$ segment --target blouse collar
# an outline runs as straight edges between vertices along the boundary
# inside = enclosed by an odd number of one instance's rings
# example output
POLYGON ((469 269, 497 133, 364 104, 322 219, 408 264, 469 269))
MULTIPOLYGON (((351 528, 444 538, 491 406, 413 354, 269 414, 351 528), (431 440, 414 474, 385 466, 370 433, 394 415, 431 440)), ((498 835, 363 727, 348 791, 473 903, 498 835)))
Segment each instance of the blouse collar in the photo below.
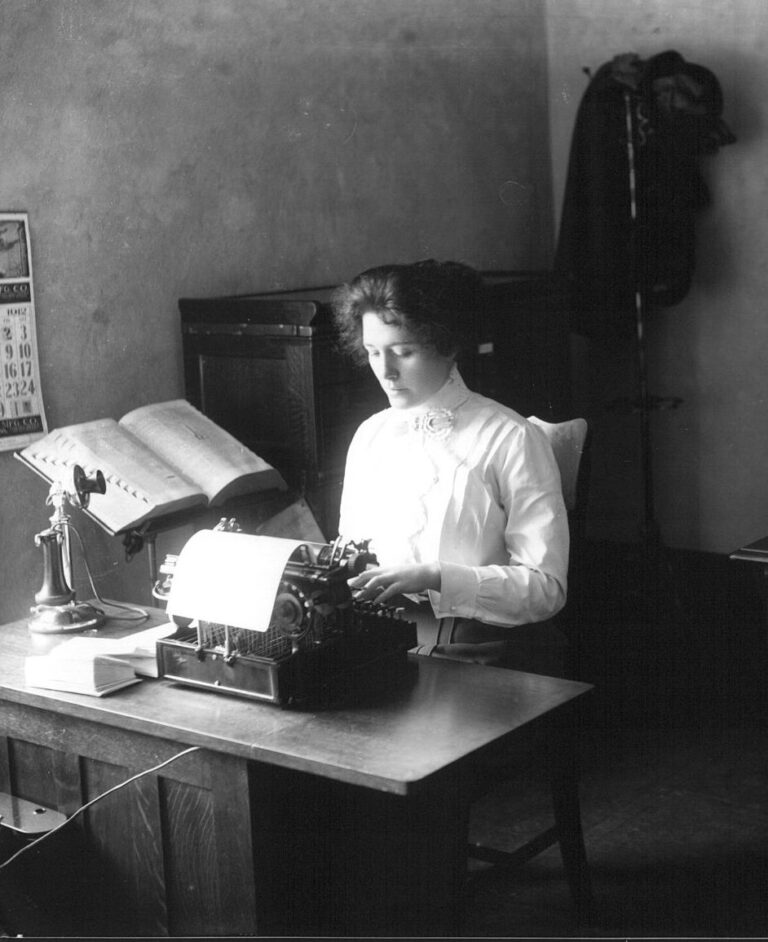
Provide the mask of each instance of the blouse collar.
POLYGON ((447 379, 443 386, 428 399, 416 406, 404 409, 390 409, 398 417, 408 420, 434 412, 452 412, 465 403, 471 395, 470 391, 464 382, 455 363, 454 363, 447 379))

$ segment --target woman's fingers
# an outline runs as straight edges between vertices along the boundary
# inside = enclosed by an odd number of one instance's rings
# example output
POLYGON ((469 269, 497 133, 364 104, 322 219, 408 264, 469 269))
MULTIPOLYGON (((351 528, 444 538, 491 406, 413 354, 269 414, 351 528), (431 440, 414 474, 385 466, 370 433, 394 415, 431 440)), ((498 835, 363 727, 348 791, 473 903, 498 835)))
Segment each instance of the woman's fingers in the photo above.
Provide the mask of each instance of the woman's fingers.
POLYGON ((348 582, 355 598, 363 601, 374 600, 384 601, 396 592, 390 591, 395 583, 393 575, 377 569, 372 569, 364 572, 348 582))

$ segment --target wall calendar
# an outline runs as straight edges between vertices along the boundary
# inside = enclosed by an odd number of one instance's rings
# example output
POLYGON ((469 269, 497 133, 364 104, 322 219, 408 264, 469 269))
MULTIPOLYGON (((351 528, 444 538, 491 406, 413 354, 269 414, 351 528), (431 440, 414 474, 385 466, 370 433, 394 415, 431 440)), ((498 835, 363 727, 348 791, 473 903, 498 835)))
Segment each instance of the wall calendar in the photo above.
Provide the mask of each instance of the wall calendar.
POLYGON ((0 451, 23 447, 47 432, 41 388, 36 330, 28 215, 24 213, 0 213, 0 451))

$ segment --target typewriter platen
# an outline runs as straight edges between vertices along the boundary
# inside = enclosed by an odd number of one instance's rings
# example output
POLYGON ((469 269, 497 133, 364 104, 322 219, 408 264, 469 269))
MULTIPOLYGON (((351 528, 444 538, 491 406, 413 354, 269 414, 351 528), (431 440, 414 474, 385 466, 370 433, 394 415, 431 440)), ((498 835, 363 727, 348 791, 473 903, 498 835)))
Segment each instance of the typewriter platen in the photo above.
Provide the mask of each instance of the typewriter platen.
MULTIPOLYGON (((178 627, 173 635, 158 642, 157 650, 160 675, 176 682, 299 709, 318 709, 350 698, 382 681, 395 682, 408 671, 407 650, 416 644, 416 626, 393 607, 354 600, 346 581, 376 559, 363 544, 323 544, 252 536, 218 530, 202 531, 191 538, 206 546, 197 547, 197 573, 183 567, 196 565, 187 545, 177 559, 166 560, 154 595, 168 600, 169 613, 178 627), (210 593, 242 593, 240 608, 248 607, 248 597, 264 574, 248 568, 260 561, 269 559, 272 572, 260 589, 262 607, 268 593, 272 612, 245 625, 216 620, 217 605, 210 593), (192 597, 180 600, 175 588, 185 581, 192 586, 192 597)), ((230 620, 246 623, 250 618, 233 616, 230 620)), ((231 604, 222 610, 232 613, 231 604)))

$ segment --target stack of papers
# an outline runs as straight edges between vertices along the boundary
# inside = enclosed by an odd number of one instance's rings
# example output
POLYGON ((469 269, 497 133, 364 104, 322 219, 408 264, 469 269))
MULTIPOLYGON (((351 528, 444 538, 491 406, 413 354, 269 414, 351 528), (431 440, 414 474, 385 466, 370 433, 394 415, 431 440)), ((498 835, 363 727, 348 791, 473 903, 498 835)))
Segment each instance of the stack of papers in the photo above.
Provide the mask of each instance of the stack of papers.
POLYGON ((158 666, 156 652, 156 643, 159 639, 167 637, 177 630, 177 626, 170 622, 136 632, 118 639, 113 639, 96 636, 78 636, 64 641, 55 647, 48 656, 61 657, 96 655, 117 658, 130 664, 138 675, 150 677, 158 677, 158 666))
POLYGON ((132 666, 126 662, 115 658, 89 655, 80 656, 68 656, 36 655, 27 657, 25 663, 25 680, 27 685, 49 689, 101 696, 139 681, 132 666))
POLYGON ((93 636, 80 636, 63 641, 46 654, 27 657, 25 664, 26 683, 30 686, 101 696, 139 681, 142 676, 155 677, 159 674, 156 651, 156 641, 176 631, 177 626, 171 621, 161 625, 146 629, 115 639, 93 636))

